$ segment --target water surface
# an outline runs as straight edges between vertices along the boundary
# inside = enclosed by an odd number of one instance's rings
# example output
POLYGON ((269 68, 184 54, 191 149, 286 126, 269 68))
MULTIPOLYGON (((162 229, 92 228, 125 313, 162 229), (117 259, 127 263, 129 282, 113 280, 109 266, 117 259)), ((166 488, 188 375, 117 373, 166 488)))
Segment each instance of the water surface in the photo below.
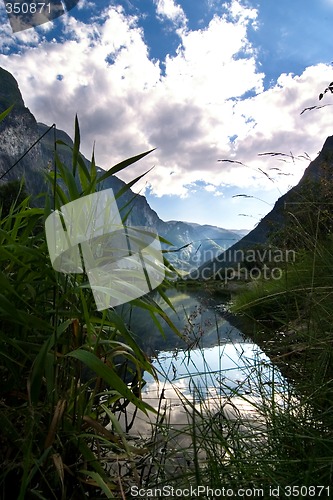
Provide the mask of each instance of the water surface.
MULTIPOLYGON (((284 384, 283 378, 260 348, 249 339, 241 330, 230 323, 230 316, 226 313, 230 304, 227 298, 218 298, 206 290, 195 291, 171 289, 166 292, 175 310, 170 307, 162 298, 155 295, 156 301, 167 314, 179 331, 178 336, 165 321, 161 320, 163 335, 147 312, 137 308, 127 311, 127 320, 138 342, 147 354, 152 356, 153 364, 158 372, 158 377, 161 383, 170 382, 184 394, 193 394, 197 392, 207 395, 213 389, 215 393, 231 394, 234 390, 239 394, 254 394, 270 387, 284 384)), ((153 377, 146 373, 144 379, 147 381, 146 392, 154 385, 153 377)))

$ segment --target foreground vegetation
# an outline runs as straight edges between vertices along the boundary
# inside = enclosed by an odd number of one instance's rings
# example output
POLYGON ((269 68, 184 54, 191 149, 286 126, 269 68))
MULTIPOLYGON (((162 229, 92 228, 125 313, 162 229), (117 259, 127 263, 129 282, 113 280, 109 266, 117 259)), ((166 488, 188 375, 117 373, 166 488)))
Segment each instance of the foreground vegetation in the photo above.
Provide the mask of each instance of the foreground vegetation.
POLYGON ((300 197, 300 204, 288 212, 288 222, 279 235, 275 235, 281 246, 297 249, 297 258, 292 262, 284 263, 280 280, 259 280, 247 291, 236 297, 235 310, 255 320, 252 335, 254 339, 264 350, 292 383, 298 402, 292 413, 288 412, 278 418, 277 437, 288 457, 292 455, 293 461, 286 460, 286 479, 292 480, 291 470, 297 479, 301 477, 305 484, 332 484, 333 476, 333 326, 332 308, 333 288, 333 218, 330 199, 333 188, 332 178, 321 178, 318 182, 314 182, 311 191, 314 197, 308 197, 306 201, 300 197), (296 466, 302 469, 304 473, 297 472, 296 466), (281 421, 285 426, 280 429, 281 421))
MULTIPOLYGON (((178 466, 178 475, 168 474, 166 467, 162 468, 163 476, 159 477, 159 483, 185 487, 207 485, 222 496, 221 489, 226 488, 236 496, 240 488, 247 489, 249 495, 270 498, 272 490, 277 498, 332 498, 333 476, 333 326, 332 307, 333 285, 333 217, 332 210, 333 180, 330 170, 331 158, 326 158, 320 177, 316 180, 307 182, 295 195, 292 204, 285 209, 285 225, 273 234, 269 249, 279 248, 285 256, 292 249, 296 258, 278 262, 259 262, 268 269, 279 266, 279 273, 259 273, 259 277, 250 283, 240 280, 231 310, 244 320, 244 331, 269 355, 270 361, 259 355, 248 361, 246 374, 237 387, 231 388, 228 381, 221 380, 217 390, 211 373, 211 386, 207 380, 208 367, 201 375, 206 388, 203 394, 192 379, 193 397, 188 398, 179 393, 188 416, 188 425, 181 429, 182 440, 186 434, 193 448, 185 446, 181 450, 188 460, 187 466, 178 466)), ((173 450, 175 429, 171 425, 164 425, 163 430, 173 450)), ((169 460, 176 459, 175 453, 169 452, 169 460)), ((221 346, 221 367, 223 367, 223 346, 221 346)), ((217 291, 223 291, 217 281, 217 291)), ((202 492, 202 499, 210 496, 202 492)), ((208 288, 213 288, 214 284, 209 283, 208 288)), ((203 359, 207 354, 202 349, 203 359)))
MULTIPOLYGON (((99 178, 93 157, 89 169, 79 155, 79 129, 77 123, 72 151, 72 166, 65 165, 55 156, 55 170, 47 174, 51 194, 46 194, 44 208, 33 208, 29 197, 18 195, 9 207, 4 207, 0 224, 0 345, 0 451, 1 457, 0 498, 78 499, 87 498, 130 498, 134 487, 147 489, 157 487, 194 488, 205 486, 212 489, 231 488, 235 495, 238 489, 261 488, 263 498, 268 498, 272 488, 279 488, 277 498, 288 498, 288 488, 303 486, 306 490, 294 489, 293 498, 318 497, 319 487, 328 487, 333 481, 333 435, 332 384, 333 376, 332 295, 333 243, 331 232, 331 215, 322 204, 316 212, 311 205, 308 215, 317 230, 310 232, 306 214, 292 214, 291 234, 297 244, 298 258, 284 268, 280 280, 258 280, 250 290, 238 296, 235 309, 253 320, 251 334, 274 361, 273 365, 265 358, 259 356, 249 360, 245 377, 236 388, 221 380, 219 387, 212 390, 206 372, 201 374, 207 385, 204 393, 193 384, 193 396, 185 397, 171 380, 187 418, 186 425, 177 430, 169 422, 170 413, 164 402, 162 393, 157 407, 149 406, 142 397, 144 371, 156 378, 155 370, 122 317, 114 308, 97 313, 86 275, 55 273, 49 258, 45 238, 44 223, 51 210, 100 189, 104 180, 143 157, 145 153, 124 161, 99 178), (135 441, 128 435, 134 419, 140 412, 155 417, 150 438, 135 441), (118 421, 119 415, 126 416, 123 428, 118 421), (277 364, 288 378, 281 377, 277 364)), ((163 334, 162 318, 179 334, 163 311, 149 295, 133 302, 133 307, 146 309, 163 334)), ((279 241, 292 245, 285 232, 279 241)), ((324 488, 320 498, 329 498, 331 492, 324 488)), ((157 292, 166 300, 163 283, 157 292)), ((201 498, 209 497, 202 491, 201 498)))
MULTIPOLYGON (((107 473, 106 463, 113 463, 122 452, 130 459, 142 450, 128 447, 114 416, 117 410, 124 411, 130 402, 146 413, 153 410, 141 398, 144 371, 154 374, 153 368, 120 315, 113 309, 97 312, 87 278, 84 274, 64 274, 55 272, 51 265, 45 239, 44 221, 51 212, 51 207, 58 209, 61 205, 98 190, 105 179, 143 157, 147 152, 120 163, 98 178, 93 157, 89 171, 79 153, 79 129, 76 121, 75 141, 72 151, 73 164, 69 167, 62 164, 59 157, 55 156, 55 170, 47 174, 51 195, 45 194, 45 208, 33 208, 29 197, 22 199, 20 192, 10 207, 3 206, 0 227, 1 290, 0 295, 0 451, 1 457, 0 498, 29 498, 62 499, 112 497, 122 490, 120 478, 107 473), (105 425, 111 422, 107 431, 105 425)), ((133 301, 135 306, 147 309, 156 323, 165 315, 152 299, 147 297, 133 301)), ((165 296, 161 285, 158 292, 165 296)))

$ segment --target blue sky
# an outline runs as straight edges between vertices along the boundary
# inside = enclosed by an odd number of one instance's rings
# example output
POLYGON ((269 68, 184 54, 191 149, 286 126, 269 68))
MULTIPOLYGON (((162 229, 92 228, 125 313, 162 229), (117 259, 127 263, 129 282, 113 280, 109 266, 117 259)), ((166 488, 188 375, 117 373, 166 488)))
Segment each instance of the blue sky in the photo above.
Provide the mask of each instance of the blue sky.
MULTIPOLYGON (((153 166, 156 166, 137 187, 163 220, 178 219, 230 228, 252 228, 286 190, 297 183, 309 162, 303 156, 315 157, 327 136, 333 134, 331 106, 301 114, 304 108, 318 104, 318 95, 333 79, 331 30, 333 17, 333 0, 264 0, 260 1, 230 0, 146 0, 98 1, 80 0, 77 6, 64 16, 36 28, 13 34, 4 11, 4 3, 0 3, 0 66, 13 73, 18 81, 26 104, 40 122, 55 124, 72 135, 75 113, 79 116, 82 135, 82 152, 89 157, 95 141, 97 164, 106 169, 122 159, 155 147, 155 151, 120 177, 129 180, 153 166), (290 158, 263 157, 257 155, 269 151, 290 154, 290 158)), ((332 103, 331 96, 325 95, 324 105, 332 103)))

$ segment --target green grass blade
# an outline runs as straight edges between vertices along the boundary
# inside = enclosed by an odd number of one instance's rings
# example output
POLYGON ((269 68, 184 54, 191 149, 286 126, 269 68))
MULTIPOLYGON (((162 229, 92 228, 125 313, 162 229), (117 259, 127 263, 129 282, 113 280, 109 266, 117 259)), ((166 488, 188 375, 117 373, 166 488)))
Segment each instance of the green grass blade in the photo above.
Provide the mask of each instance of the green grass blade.
POLYGON ((149 154, 153 151, 155 150, 155 148, 153 149, 135 156, 125 160, 114 166, 107 171, 107 172, 97 179, 97 183, 103 182, 105 180, 109 177, 117 173, 122 170, 123 170, 132 164, 138 161, 149 154))
MULTIPOLYGON (((142 178, 150 172, 154 167, 151 168, 142 174, 123 186, 120 190, 116 195, 115 198, 118 199, 123 194, 127 191, 142 178)), ((133 201, 131 200, 129 203, 130 203, 133 201)), ((134 199, 136 196, 133 197, 133 198, 134 199)))
POLYGON ((75 131, 74 142, 72 160, 72 173, 74 178, 75 178, 78 161, 80 144, 80 132, 77 114, 75 117, 75 131))
POLYGON ((108 499, 115 499, 115 498, 111 492, 109 487, 105 482, 101 476, 101 475, 96 472, 91 471, 81 470, 80 473, 84 474, 93 479, 101 490, 103 491, 108 499))
POLYGON ((78 165, 78 169, 79 177, 81 185, 82 192, 85 194, 89 194, 95 191, 92 187, 91 182, 91 176, 87 167, 81 155, 79 154, 77 159, 78 165))
POLYGON ((56 164, 58 171, 64 182, 68 191, 69 196, 69 200, 67 201, 72 201, 79 198, 80 194, 76 183, 74 174, 62 163, 58 155, 57 154, 55 155, 56 159, 56 164))
POLYGON ((12 105, 7 109, 0 114, 0 122, 10 113, 14 106, 14 104, 12 105))
POLYGON ((92 370, 106 382, 109 386, 117 391, 120 396, 130 401, 145 413, 147 414, 147 410, 154 411, 150 406, 135 396, 123 381, 111 367, 103 363, 96 355, 91 352, 86 351, 82 349, 78 349, 67 354, 69 356, 78 359, 92 370))

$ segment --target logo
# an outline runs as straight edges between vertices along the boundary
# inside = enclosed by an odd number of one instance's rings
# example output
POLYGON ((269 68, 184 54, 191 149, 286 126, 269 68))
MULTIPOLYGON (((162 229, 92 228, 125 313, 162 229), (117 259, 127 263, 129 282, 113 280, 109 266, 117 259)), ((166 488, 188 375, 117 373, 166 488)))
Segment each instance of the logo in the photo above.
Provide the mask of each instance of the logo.
POLYGON ((45 224, 47 243, 52 266, 56 271, 64 273, 86 273, 91 287, 98 311, 128 302, 151 291, 161 284, 165 276, 163 258, 160 241, 157 235, 145 228, 123 226, 112 188, 80 198, 62 206, 60 211, 56 210, 46 219, 45 224))
POLYGON ((78 4, 79 0, 69 0, 42 2, 38 2, 29 0, 13 1, 8 1, 4 0, 5 7, 13 33, 18 32, 34 27, 35 27, 55 19, 74 8, 78 4))

